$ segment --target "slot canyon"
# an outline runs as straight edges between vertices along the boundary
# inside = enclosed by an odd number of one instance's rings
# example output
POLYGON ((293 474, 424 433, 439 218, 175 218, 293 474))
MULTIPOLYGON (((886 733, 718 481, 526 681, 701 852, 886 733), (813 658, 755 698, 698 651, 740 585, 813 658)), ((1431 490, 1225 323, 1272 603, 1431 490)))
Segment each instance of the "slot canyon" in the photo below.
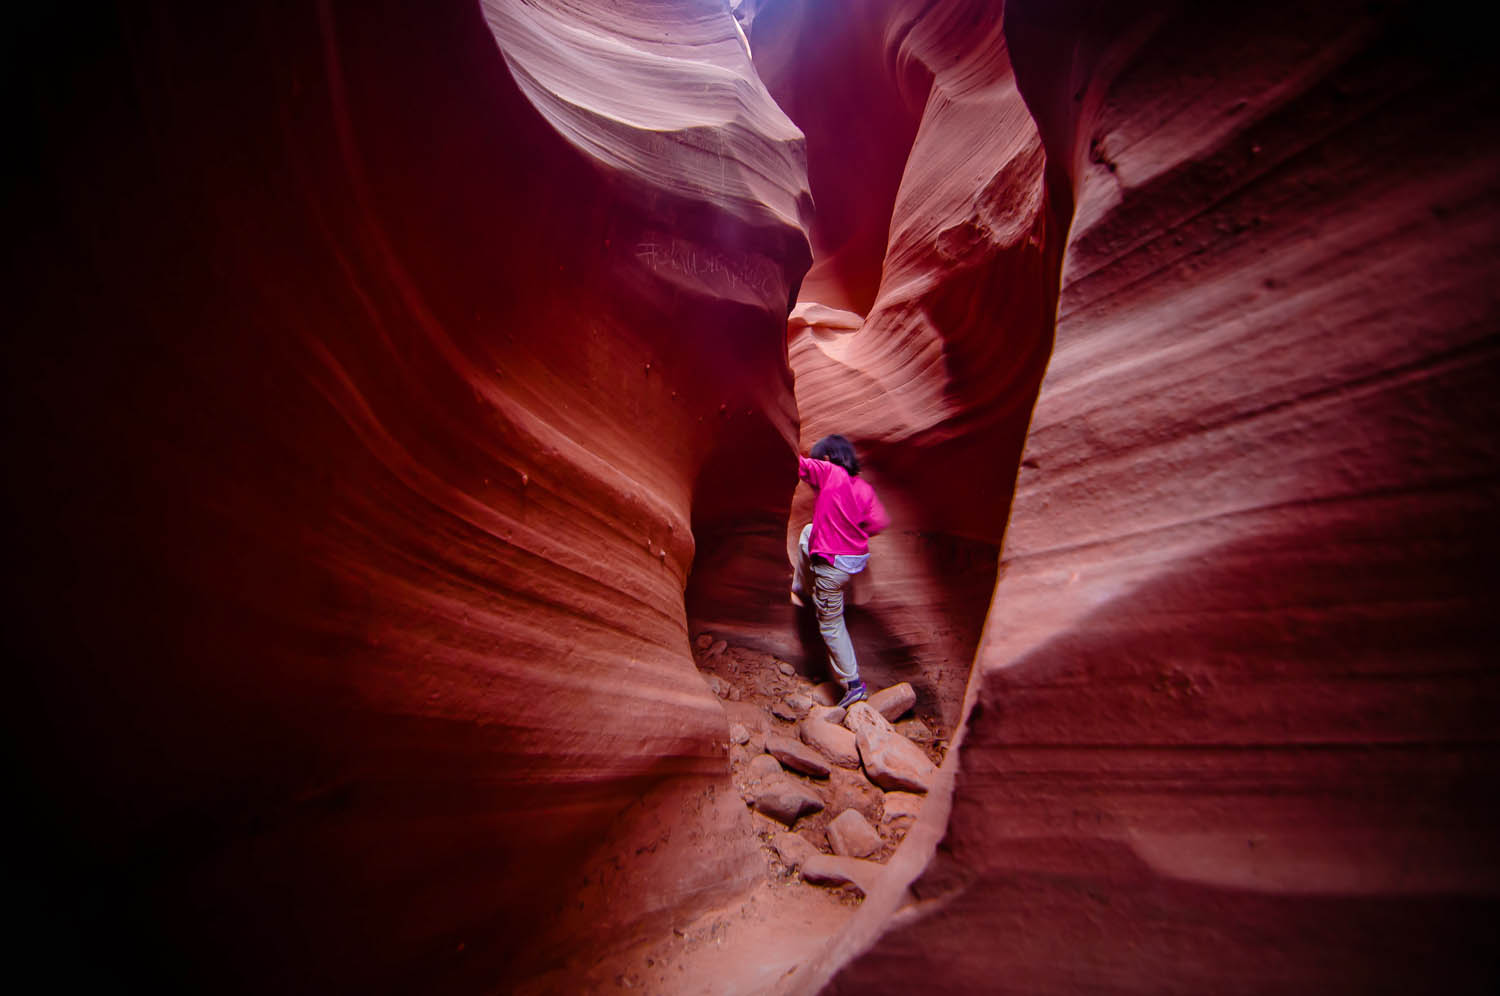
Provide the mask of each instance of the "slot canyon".
POLYGON ((715 993, 1493 993, 1500 985, 1500 670, 1500 84, 1487 38, 1449 4, 1001 0, 155 0, 18 13, 4 61, 19 128, 11 158, 6 381, 9 716, 17 975, 132 992, 715 993), (796 458, 830 432, 849 436, 893 520, 856 583, 848 623, 871 689, 909 685, 916 704, 898 723, 936 767, 916 812, 904 817, 854 769, 811 784, 824 812, 784 826, 750 806, 742 771, 767 739, 799 728, 773 711, 830 678, 817 630, 789 599, 790 554, 813 506, 796 458), (867 880, 820 886, 772 843, 826 850, 845 802, 880 829, 867 880))

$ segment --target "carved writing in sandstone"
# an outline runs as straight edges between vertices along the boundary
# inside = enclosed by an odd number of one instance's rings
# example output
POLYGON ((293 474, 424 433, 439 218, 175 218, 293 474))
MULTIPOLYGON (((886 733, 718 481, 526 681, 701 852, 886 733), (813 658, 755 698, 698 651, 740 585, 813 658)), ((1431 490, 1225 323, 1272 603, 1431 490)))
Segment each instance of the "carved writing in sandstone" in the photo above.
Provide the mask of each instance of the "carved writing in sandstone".
POLYGON ((728 253, 668 236, 661 235, 644 237, 635 247, 635 256, 654 270, 675 273, 711 282, 723 281, 734 287, 745 288, 762 297, 779 296, 780 271, 773 263, 747 254, 728 253))

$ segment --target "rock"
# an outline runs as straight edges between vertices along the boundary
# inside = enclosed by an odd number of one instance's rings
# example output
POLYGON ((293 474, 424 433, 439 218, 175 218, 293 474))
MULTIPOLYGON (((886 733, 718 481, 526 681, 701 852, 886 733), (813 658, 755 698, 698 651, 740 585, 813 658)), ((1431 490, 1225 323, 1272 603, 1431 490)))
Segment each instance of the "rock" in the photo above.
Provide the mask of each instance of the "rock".
POLYGON ((702 650, 709 648, 712 644, 714 639, 710 633, 699 634, 695 641, 695 645, 697 649, 702 650))
POLYGON ((856 744, 866 773, 870 780, 883 789, 927 793, 937 772, 936 768, 921 749, 892 729, 882 729, 870 723, 856 734, 856 744))
POLYGON ((873 824, 879 820, 883 804, 884 791, 870 781, 862 770, 851 771, 841 768, 836 768, 828 783, 828 789, 822 793, 827 809, 834 814, 849 809, 857 810, 873 824))
POLYGON ((823 810, 824 804, 820 796, 804 783, 783 774, 766 780, 758 788, 752 805, 756 810, 791 827, 802 815, 823 810))
POLYGON ((820 853, 814 845, 799 835, 784 831, 779 831, 772 836, 771 845, 784 865, 794 869, 799 867, 809 858, 820 853))
POLYGON ((880 690, 869 697, 868 703, 889 721, 894 721, 912 708, 916 702, 916 695, 911 685, 907 682, 902 682, 880 690))
POLYGON ((881 848, 882 842, 878 834, 862 814, 855 810, 847 808, 830 822, 825 831, 830 844, 836 854, 859 858, 867 857, 881 848))
POLYGON ((936 742, 937 738, 930 728, 920 719, 912 718, 895 724, 896 731, 918 744, 928 744, 936 742))
POLYGON ((727 642, 724 640, 718 640, 710 646, 705 655, 706 658, 716 658, 724 653, 727 648, 727 642))
POLYGON ((719 698, 729 698, 731 694, 732 688, 725 680, 714 674, 704 674, 704 679, 710 690, 719 698))
POLYGON ((824 682, 815 686, 812 691, 812 696, 816 703, 827 706, 836 706, 843 694, 843 688, 835 682, 824 682))
POLYGON ((741 690, 737 685, 729 685, 728 700, 737 702, 741 700, 742 694, 741 690))
POLYGON ((875 862, 851 857, 824 854, 820 852, 807 857, 799 868, 804 880, 814 884, 831 885, 851 885, 863 895, 869 896, 885 867, 875 862))
POLYGON ((767 754, 761 753, 752 758, 745 768, 745 778, 752 780, 763 780, 780 774, 782 770, 780 763, 777 759, 767 754))
POLYGON ((849 708, 843 721, 845 727, 857 734, 866 729, 874 729, 886 732, 895 733, 894 726, 866 701, 855 704, 849 708))
POLYGON ((847 729, 822 720, 809 717, 799 725, 799 734, 803 742, 816 750, 833 763, 846 768, 858 768, 860 761, 855 735, 847 729))
POLYGON ((789 769, 813 776, 825 778, 830 774, 830 769, 826 761, 817 751, 798 741, 775 733, 767 733, 765 747, 767 753, 789 769))
POLYGON ((789 677, 795 676, 796 672, 794 667, 788 662, 784 661, 777 661, 777 669, 782 674, 789 677))
POLYGON ((902 791, 893 791, 884 793, 882 823, 892 823, 902 820, 914 819, 919 815, 924 800, 924 796, 902 791))
POLYGON ((768 710, 772 715, 789 722, 793 722, 806 716, 815 705, 806 695, 792 694, 770 705, 768 710))
POLYGON ((814 704, 808 714, 808 719, 818 719, 829 723, 838 724, 842 722, 846 714, 846 710, 836 706, 827 706, 819 704, 814 704))
POLYGON ((742 745, 748 743, 750 736, 749 730, 742 724, 736 723, 731 725, 729 732, 729 739, 732 744, 742 745))
POLYGON ((851 706, 843 724, 855 733, 856 741, 866 773, 872 782, 886 790, 899 789, 926 793, 937 770, 921 749, 901 735, 887 719, 867 701, 851 706))

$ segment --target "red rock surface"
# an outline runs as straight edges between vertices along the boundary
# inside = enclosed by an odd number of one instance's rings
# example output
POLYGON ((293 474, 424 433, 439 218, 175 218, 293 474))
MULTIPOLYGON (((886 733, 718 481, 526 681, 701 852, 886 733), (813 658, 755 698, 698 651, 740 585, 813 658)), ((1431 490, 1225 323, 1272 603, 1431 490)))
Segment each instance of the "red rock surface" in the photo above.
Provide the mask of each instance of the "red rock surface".
MULTIPOLYGON (((1496 484, 1497 451, 1496 82, 1476 44, 1412 6, 1348 4, 1221 9, 1010 2, 1006 34, 1020 86, 1045 138, 1052 195, 1077 199, 1058 309, 1057 343, 1033 416, 976 674, 947 837, 913 892, 926 903, 885 934, 849 932, 870 949, 836 976, 828 992, 1065 992, 1490 992, 1500 974, 1494 955, 1500 864, 1490 843, 1496 812, 1496 484)), ((938 244, 929 244, 927 268, 944 270, 938 244)))
POLYGON ((757 547, 738 539, 727 552, 721 534, 759 538, 763 559, 781 561, 797 425, 782 333, 789 303, 809 262, 802 136, 758 83, 729 15, 698 4, 160 4, 72 20, 26 14, 15 37, 35 54, 12 89, 22 102, 20 226, 11 234, 19 307, 6 340, 13 729, 40 848, 38 934, 84 955, 59 958, 63 972, 92 968, 194 990, 490 991, 576 956, 661 931, 745 887, 765 872, 742 802, 728 784, 724 712, 694 670, 684 606, 689 574, 711 592, 757 547))
POLYGON ((572 0, 300 5, 271 2, 18 14, 6 92, 19 102, 6 352, 9 749, 18 765, 25 950, 56 980, 200 991, 560 991, 630 985, 661 992, 1489 992, 1496 977, 1496 525, 1496 81, 1476 26, 1408 3, 1241 6, 976 0, 738 3, 748 40, 718 3, 572 0), (728 716, 694 668, 689 641, 702 632, 821 666, 784 595, 786 545, 810 511, 791 454, 831 430, 853 436, 897 525, 877 540, 850 624, 874 687, 910 681, 924 722, 969 726, 888 867, 860 864, 858 912, 769 883, 745 806, 727 777, 728 716))
MULTIPOLYGON (((790 343, 805 450, 821 435, 837 431, 852 438, 896 525, 873 543, 870 569, 859 580, 851 627, 863 671, 879 686, 910 680, 921 706, 955 723, 981 626, 1028 416, 1048 356, 1064 222, 1050 207, 1042 145, 1007 60, 999 4, 907 4, 888 0, 847 19, 825 4, 781 4, 759 12, 753 29, 756 61, 768 87, 808 135, 813 191, 821 220, 860 216, 859 224, 814 223, 815 262, 792 317, 790 343), (840 101, 855 93, 868 113, 850 114, 840 101), (827 100, 829 72, 844 74, 827 100), (819 156, 820 148, 850 149, 852 154, 819 156)), ((811 491, 803 486, 794 502, 788 545, 811 515, 811 491)))

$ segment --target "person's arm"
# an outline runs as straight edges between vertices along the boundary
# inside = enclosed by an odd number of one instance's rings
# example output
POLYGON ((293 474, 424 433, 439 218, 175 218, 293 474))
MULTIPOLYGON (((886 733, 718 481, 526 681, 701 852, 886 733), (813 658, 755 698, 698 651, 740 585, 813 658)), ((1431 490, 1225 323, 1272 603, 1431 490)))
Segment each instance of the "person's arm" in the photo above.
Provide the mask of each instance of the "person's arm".
POLYGON ((891 520, 879 499, 872 489, 870 493, 870 503, 865 520, 861 525, 868 536, 873 536, 885 530, 891 524, 891 520))
POLYGON ((823 487, 834 465, 826 461, 799 456, 799 477, 819 489, 823 487))

